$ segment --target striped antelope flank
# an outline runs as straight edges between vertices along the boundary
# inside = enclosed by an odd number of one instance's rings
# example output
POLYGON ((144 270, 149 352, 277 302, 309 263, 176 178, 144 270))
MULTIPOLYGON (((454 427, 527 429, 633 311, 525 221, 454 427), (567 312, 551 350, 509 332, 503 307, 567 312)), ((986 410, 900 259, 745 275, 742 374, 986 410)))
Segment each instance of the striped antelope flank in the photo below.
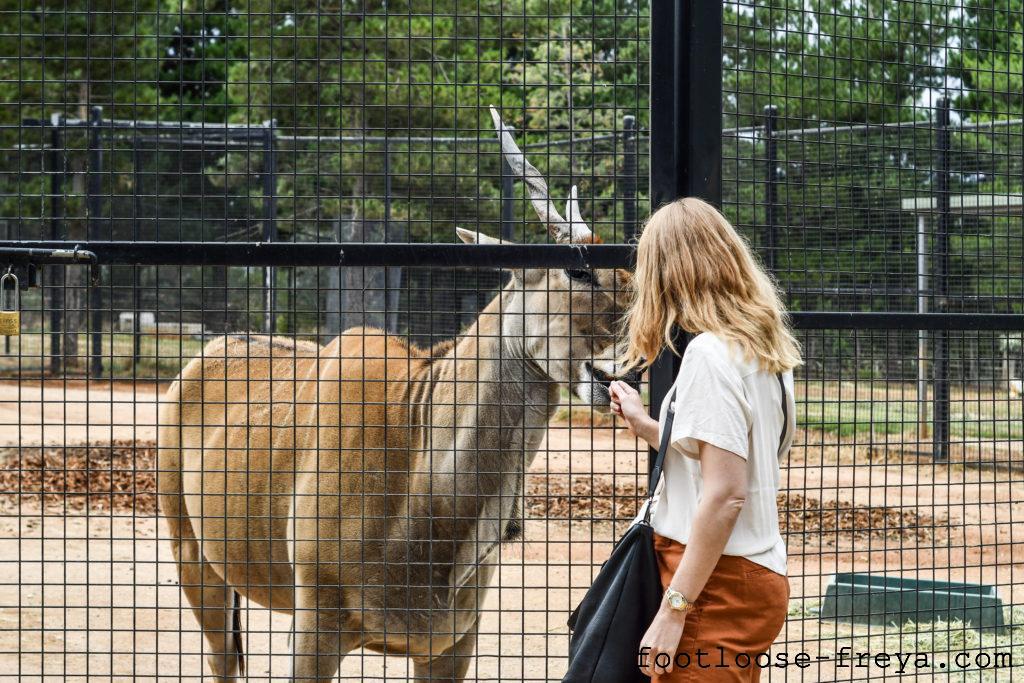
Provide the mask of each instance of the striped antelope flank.
MULTIPOLYGON (((416 679, 464 679, 475 648, 480 607, 493 577, 497 546, 520 535, 524 473, 532 462, 564 387, 599 409, 609 405, 608 383, 615 375, 615 338, 630 275, 624 270, 571 271, 520 269, 459 338, 424 351, 375 329, 352 328, 325 346, 276 337, 230 336, 214 340, 184 368, 161 402, 159 444, 160 511, 168 524, 182 588, 203 630, 215 678, 231 678, 243 670, 238 597, 294 617, 292 679, 331 680, 345 654, 359 647, 411 657, 416 679)), ((491 109, 504 153, 514 172, 527 183, 535 209, 553 237, 564 244, 598 240, 581 218, 574 187, 563 219, 550 200, 545 180, 525 158, 495 110, 491 109)), ((495 238, 459 229, 458 236, 466 242, 497 243, 495 238)))

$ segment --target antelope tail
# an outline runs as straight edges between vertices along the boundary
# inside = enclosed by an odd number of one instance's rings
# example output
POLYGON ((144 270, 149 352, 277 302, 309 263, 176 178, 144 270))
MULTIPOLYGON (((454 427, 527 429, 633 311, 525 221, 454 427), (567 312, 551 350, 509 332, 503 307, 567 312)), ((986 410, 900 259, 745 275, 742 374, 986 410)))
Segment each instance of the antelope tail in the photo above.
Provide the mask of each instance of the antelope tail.
POLYGON ((232 623, 233 639, 237 654, 238 662, 238 671, 240 676, 245 676, 245 661, 241 630, 240 597, 238 592, 233 592, 233 614, 232 623))

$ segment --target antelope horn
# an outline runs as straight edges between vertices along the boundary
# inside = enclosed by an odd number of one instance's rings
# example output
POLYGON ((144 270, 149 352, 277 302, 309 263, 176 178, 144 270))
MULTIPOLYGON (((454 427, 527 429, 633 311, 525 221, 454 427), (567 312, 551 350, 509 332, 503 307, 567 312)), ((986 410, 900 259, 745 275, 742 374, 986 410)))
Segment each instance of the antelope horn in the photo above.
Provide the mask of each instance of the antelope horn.
POLYGON ((570 226, 570 232, 573 237, 573 241, 584 241, 579 239, 584 232, 589 237, 591 233, 582 216, 580 210, 578 198, 578 190, 577 186, 573 185, 570 191, 570 196, 566 204, 566 213, 570 226))
POLYGON ((502 121, 497 110, 491 106, 490 111, 500 140, 502 152, 514 175, 519 177, 526 183, 530 193, 531 202, 541 221, 547 225, 549 233, 557 242, 586 242, 592 238, 592 233, 580 216, 575 194, 570 199, 566 209, 570 216, 569 221, 562 217, 549 197, 548 185, 542 175, 527 159, 516 143, 510 130, 502 121))

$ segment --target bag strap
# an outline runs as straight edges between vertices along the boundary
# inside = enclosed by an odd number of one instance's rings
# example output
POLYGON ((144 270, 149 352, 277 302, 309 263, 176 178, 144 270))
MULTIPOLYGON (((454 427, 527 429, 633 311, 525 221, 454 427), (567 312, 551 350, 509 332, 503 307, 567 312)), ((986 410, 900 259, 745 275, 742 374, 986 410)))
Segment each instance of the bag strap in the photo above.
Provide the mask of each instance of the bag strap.
POLYGON ((782 373, 777 373, 777 376, 781 391, 781 401, 783 420, 783 427, 780 436, 778 454, 781 458, 782 450, 789 429, 788 402, 788 398, 782 373))
POLYGON ((667 399, 669 401, 667 413, 655 462, 649 476, 649 489, 645 511, 644 522, 649 524, 651 509, 656 488, 660 480, 668 447, 675 416, 675 397, 678 389, 676 387, 667 399))

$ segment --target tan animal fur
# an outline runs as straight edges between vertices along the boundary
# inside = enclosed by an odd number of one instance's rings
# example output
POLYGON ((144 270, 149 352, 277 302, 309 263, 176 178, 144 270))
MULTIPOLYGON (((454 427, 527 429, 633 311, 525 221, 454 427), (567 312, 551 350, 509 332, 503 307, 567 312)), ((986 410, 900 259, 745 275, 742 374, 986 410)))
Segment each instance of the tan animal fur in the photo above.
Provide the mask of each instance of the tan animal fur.
MULTIPOLYGON (((325 347, 278 337, 232 336, 214 340, 183 369, 163 400, 160 413, 158 488, 183 589, 204 631, 212 673, 221 680, 237 675, 242 661, 235 595, 264 607, 294 615, 293 679, 332 680, 345 653, 360 647, 412 657, 417 679, 462 680, 474 653, 479 609, 492 577, 495 549, 519 533, 523 480, 559 400, 560 385, 596 406, 608 406, 606 380, 613 370, 615 332, 630 274, 613 270, 593 270, 589 284, 561 270, 519 270, 458 340, 424 351, 373 328, 350 329, 325 347)), ((579 208, 569 207, 571 228, 552 210, 542 216, 558 240, 582 240, 590 230, 579 222, 579 208)), ((464 241, 497 241, 475 233, 459 231, 464 241)), ((531 193, 548 191, 533 178, 531 193)))

